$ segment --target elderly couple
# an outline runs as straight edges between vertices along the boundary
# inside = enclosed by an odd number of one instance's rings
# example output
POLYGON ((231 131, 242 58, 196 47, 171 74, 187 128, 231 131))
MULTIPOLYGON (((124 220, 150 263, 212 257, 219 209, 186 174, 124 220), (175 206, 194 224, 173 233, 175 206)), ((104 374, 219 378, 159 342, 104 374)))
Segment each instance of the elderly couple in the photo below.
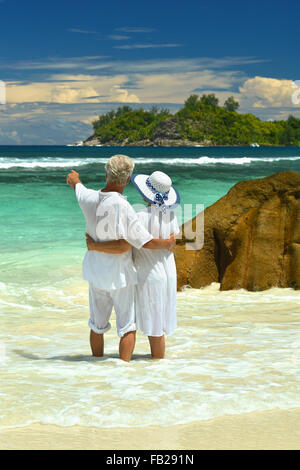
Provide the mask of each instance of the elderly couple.
POLYGON ((85 255, 82 268, 83 278, 89 282, 90 332, 90 342, 92 354, 99 357, 104 355, 104 333, 111 328, 109 322, 113 306, 115 311, 117 331, 120 338, 119 353, 122 360, 129 362, 134 349, 136 329, 139 328, 149 339, 152 358, 163 358, 165 353, 165 334, 171 334, 176 327, 176 269, 173 251, 175 244, 175 235, 179 233, 177 219, 172 209, 180 202, 179 194, 173 186, 170 178, 164 172, 156 171, 150 175, 139 174, 133 175, 134 163, 127 155, 115 155, 106 163, 106 186, 100 191, 88 189, 81 183, 78 173, 73 170, 67 177, 67 182, 75 191, 77 200, 86 220, 86 241, 88 250, 85 255), (137 213, 122 194, 130 179, 147 204, 147 208, 137 213))

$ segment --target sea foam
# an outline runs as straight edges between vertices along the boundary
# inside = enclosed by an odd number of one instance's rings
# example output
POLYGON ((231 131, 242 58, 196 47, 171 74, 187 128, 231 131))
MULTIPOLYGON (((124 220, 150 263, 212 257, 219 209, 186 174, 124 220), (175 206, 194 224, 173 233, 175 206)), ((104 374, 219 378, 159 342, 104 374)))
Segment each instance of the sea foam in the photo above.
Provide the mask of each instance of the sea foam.
MULTIPOLYGON (((270 163, 282 161, 296 161, 300 160, 300 156, 286 157, 216 157, 203 156, 193 158, 183 157, 165 158, 167 157, 159 158, 161 157, 153 158, 137 157, 132 160, 137 164, 152 164, 159 163, 165 165, 190 166, 209 165, 221 164, 224 165, 248 165, 252 163, 270 163)), ((67 168, 65 169, 75 168, 98 164, 103 165, 107 162, 108 158, 91 158, 73 159, 53 158, 53 157, 37 159, 12 159, 1 157, 0 160, 0 169, 26 168, 30 169, 39 168, 67 168)))
MULTIPOLYGON (((90 355, 88 340, 88 313, 86 285, 76 282, 76 290, 80 293, 76 305, 67 301, 75 290, 69 282, 58 286, 64 291, 65 297, 56 302, 66 311, 51 310, 51 299, 43 296, 44 309, 18 310, 2 317, 2 329, 5 333, 0 339, 6 345, 6 361, 1 366, 1 383, 0 428, 23 426, 32 423, 56 424, 62 426, 131 427, 159 424, 165 426, 204 420, 226 415, 276 409, 288 409, 300 406, 297 384, 299 379, 299 361, 300 307, 298 293, 290 289, 271 289, 265 292, 248 292, 244 290, 222 292, 217 283, 199 290, 191 289, 178 293, 178 329, 166 339, 167 349, 166 360, 150 360, 148 340, 139 332, 133 360, 127 364, 118 359, 118 339, 115 329, 115 316, 112 317, 112 330, 106 334, 104 358, 95 358, 90 355)), ((32 306, 41 305, 41 290, 35 290, 33 285, 31 296, 32 306)))

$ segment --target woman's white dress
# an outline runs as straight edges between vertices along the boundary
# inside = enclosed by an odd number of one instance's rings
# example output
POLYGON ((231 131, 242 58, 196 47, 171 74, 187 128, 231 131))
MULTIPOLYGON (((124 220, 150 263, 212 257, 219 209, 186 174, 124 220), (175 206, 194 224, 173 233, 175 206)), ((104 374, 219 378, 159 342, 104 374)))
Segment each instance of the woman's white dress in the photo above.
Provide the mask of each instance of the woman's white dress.
MULTIPOLYGON (((173 253, 168 250, 153 250, 142 248, 139 250, 133 248, 133 258, 135 266, 137 270, 138 282, 135 295, 136 315, 136 320, 137 326, 146 336, 161 336, 164 334, 171 334, 176 327, 176 301, 177 281, 175 260, 173 253)), ((154 238, 160 238, 167 239, 173 233, 179 233, 177 218, 172 210, 167 209, 165 215, 161 209, 153 205, 139 212, 138 217, 143 226, 152 234, 154 238)))

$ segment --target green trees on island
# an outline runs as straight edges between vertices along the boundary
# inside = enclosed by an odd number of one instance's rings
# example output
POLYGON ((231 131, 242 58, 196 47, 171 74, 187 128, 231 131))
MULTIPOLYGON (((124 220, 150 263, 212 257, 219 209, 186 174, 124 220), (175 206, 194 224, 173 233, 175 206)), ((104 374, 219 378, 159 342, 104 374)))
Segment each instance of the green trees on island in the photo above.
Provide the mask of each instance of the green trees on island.
POLYGON ((120 143, 126 140, 130 143, 147 139, 152 140, 154 131, 165 119, 172 116, 167 108, 159 110, 155 105, 148 112, 143 109, 134 110, 129 106, 118 107, 117 111, 111 111, 101 116, 95 121, 93 123, 95 133, 100 139, 104 143, 111 141, 120 143))
POLYGON ((168 109, 160 109, 154 105, 150 110, 134 109, 127 105, 106 113, 93 122, 94 132, 102 144, 110 142, 118 144, 125 143, 131 144, 135 142, 153 142, 158 137, 162 139, 188 141, 198 143, 204 142, 214 145, 248 145, 254 142, 264 145, 300 145, 300 119, 291 116, 285 121, 262 121, 251 113, 243 114, 236 113, 239 105, 232 95, 226 99, 223 106, 219 106, 219 99, 212 93, 200 97, 195 94, 189 96, 180 110, 172 115, 168 109))
POLYGON ((217 97, 216 97, 214 93, 213 93, 206 95, 207 94, 203 94, 199 100, 199 102, 205 105, 210 106, 214 108, 217 108, 219 101, 217 97))
POLYGON ((231 96, 224 102, 224 106, 222 107, 228 111, 235 111, 237 110, 239 106, 239 102, 235 100, 233 96, 231 96))

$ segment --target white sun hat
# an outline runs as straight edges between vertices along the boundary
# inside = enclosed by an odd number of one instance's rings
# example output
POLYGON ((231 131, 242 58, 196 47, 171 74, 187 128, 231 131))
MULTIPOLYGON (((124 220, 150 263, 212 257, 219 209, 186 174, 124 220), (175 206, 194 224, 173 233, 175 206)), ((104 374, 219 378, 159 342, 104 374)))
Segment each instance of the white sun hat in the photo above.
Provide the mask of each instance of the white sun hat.
POLYGON ((145 200, 152 204, 154 204, 158 207, 162 207, 163 210, 177 206, 180 202, 180 197, 178 192, 172 184, 171 178, 166 174, 160 171, 154 171, 151 175, 139 174, 134 174, 131 176, 131 180, 141 194, 145 200))

